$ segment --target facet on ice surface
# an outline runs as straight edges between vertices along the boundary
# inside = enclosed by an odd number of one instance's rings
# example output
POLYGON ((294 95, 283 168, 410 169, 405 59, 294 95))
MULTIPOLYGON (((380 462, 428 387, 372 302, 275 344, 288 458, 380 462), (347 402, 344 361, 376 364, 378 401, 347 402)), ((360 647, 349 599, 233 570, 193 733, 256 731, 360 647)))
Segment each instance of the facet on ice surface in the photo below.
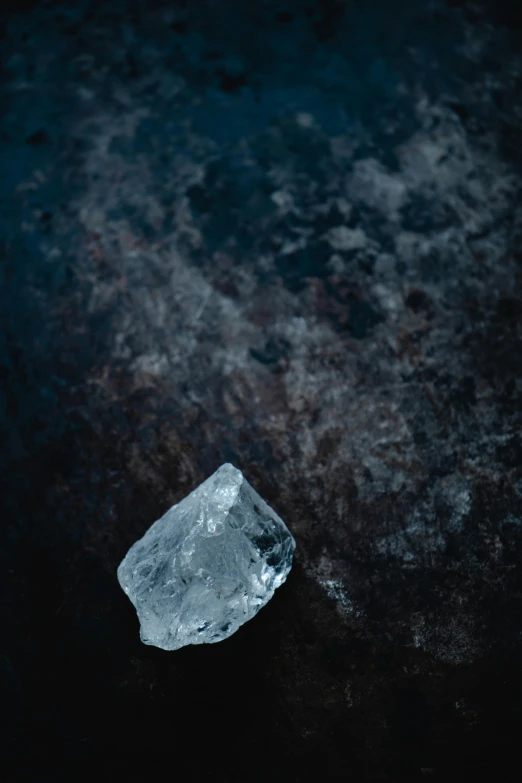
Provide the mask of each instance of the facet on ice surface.
POLYGON ((291 568, 295 542, 286 525, 249 484, 240 471, 230 464, 225 464, 179 503, 171 507, 130 549, 117 569, 119 583, 135 607, 140 621, 140 635, 143 642, 168 650, 178 649, 186 645, 221 641, 232 634, 270 600, 276 588, 284 582, 291 568))

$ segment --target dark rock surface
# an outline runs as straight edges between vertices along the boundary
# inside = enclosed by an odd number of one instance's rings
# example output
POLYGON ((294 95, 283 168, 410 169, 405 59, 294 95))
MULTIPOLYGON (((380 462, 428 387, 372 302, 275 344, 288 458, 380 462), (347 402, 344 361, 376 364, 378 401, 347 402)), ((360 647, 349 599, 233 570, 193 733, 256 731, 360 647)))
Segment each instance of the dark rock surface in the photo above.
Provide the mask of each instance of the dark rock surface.
POLYGON ((134 2, 21 3, 2 13, 0 296, 2 472, 2 738, 9 781, 170 779, 177 780, 467 780, 485 771, 507 781, 504 769, 517 756, 521 727, 522 509, 522 214, 521 206, 522 16, 516 3, 401 0, 134 2), (234 462, 289 525, 297 541, 296 563, 287 583, 257 618, 219 645, 167 653, 141 645, 134 610, 117 584, 116 567, 131 543, 163 512, 225 461, 234 462))

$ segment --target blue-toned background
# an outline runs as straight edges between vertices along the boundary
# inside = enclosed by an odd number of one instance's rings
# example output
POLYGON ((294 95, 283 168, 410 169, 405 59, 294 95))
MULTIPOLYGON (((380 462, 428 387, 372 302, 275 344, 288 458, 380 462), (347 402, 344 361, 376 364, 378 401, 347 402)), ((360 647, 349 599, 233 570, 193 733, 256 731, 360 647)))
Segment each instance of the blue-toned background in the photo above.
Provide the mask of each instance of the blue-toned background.
POLYGON ((1 576, 3 581, 0 658, 5 724, 2 734, 9 781, 78 779, 129 780, 166 775, 177 780, 463 780, 482 771, 502 779, 520 738, 522 411, 521 15, 516 3, 437 0, 346 0, 21 3, 1 12, 0 281, 1 576), (115 568, 131 543, 162 513, 225 461, 234 462, 287 523, 299 544, 288 582, 259 616, 224 643, 169 654, 140 644, 135 613, 116 582, 115 568))

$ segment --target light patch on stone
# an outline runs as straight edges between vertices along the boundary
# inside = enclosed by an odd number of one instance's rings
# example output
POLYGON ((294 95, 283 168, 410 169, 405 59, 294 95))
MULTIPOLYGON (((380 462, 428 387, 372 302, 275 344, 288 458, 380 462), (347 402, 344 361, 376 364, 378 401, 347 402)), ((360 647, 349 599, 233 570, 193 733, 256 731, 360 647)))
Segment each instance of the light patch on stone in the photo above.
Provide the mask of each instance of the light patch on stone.
POLYGON ((364 232, 360 229, 350 229, 345 226, 337 226, 329 230, 326 237, 330 245, 334 250, 343 251, 347 251, 361 249, 368 243, 364 232))

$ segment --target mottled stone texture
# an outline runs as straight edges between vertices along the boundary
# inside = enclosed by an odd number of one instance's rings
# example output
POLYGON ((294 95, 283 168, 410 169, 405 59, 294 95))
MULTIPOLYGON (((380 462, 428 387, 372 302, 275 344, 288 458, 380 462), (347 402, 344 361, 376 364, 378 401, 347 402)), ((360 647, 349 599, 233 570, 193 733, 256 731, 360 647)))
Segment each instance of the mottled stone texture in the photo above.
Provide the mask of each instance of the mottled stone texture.
POLYGON ((193 761, 192 780, 243 780, 255 757, 258 776, 280 774, 287 780, 464 780, 479 772, 499 780, 521 734, 522 385, 521 22, 518 4, 434 0, 356 0, 85 2, 43 2, 2 11, 0 298, 2 466, 2 635, 0 652, 7 761, 17 762, 16 780, 74 779, 79 769, 117 781, 150 774, 151 764, 172 770, 173 746, 193 761), (149 524, 227 460, 241 466, 247 479, 288 524, 297 541, 295 564, 286 584, 256 618, 223 643, 182 649, 173 655, 140 644, 134 610, 113 577, 118 563, 149 524), (227 714, 236 716, 232 749, 227 714))
POLYGON ((118 567, 117 575, 120 585, 135 607, 140 621, 140 637, 143 642, 167 650, 177 650, 186 645, 219 642, 229 637, 256 614, 272 597, 275 591, 285 580, 291 568, 295 542, 285 524, 245 480, 240 470, 226 463, 186 497, 172 507, 135 542, 118 567))

